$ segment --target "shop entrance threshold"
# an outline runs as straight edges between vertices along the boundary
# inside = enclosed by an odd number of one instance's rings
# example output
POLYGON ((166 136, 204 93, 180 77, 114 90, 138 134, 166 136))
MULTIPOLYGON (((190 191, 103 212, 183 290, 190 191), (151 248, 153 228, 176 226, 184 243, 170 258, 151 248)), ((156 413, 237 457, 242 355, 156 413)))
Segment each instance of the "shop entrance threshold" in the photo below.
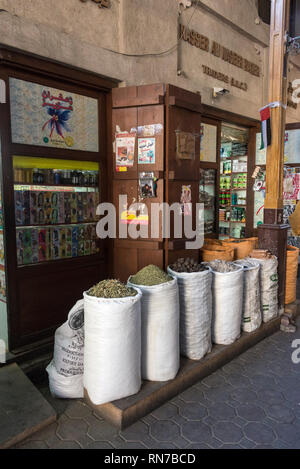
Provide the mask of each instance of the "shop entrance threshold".
MULTIPOLYGON (((181 364, 179 372, 174 380, 166 382, 156 382, 144 381, 140 391, 133 396, 102 405, 94 405, 90 400, 87 392, 85 389, 85 399, 89 406, 93 408, 99 415, 120 429, 124 429, 159 407, 185 390, 203 379, 267 337, 278 331, 280 327, 281 317, 262 325, 257 331, 250 333, 243 333, 239 339, 231 345, 227 346, 214 346, 211 352, 202 359, 197 361, 181 358, 181 364)), ((286 307, 286 311, 292 313, 295 318, 300 312, 300 301, 286 307)))

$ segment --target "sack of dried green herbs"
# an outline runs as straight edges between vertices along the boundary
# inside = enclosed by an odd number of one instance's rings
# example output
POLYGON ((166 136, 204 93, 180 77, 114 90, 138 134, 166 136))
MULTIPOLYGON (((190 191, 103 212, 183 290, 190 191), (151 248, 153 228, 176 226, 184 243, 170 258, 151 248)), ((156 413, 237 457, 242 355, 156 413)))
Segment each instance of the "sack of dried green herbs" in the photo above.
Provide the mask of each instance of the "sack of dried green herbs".
POLYGON ((94 404, 99 405, 132 395, 139 391, 141 384, 141 300, 142 294, 140 290, 129 287, 116 280, 104 280, 93 287, 88 291, 84 293, 85 329, 84 376, 84 385, 89 397, 94 404))
POLYGON ((179 361, 180 357, 179 344, 179 301, 177 281, 164 272, 156 266, 151 265, 144 268, 135 275, 129 278, 127 285, 133 288, 138 287, 142 292, 141 308, 142 314, 142 378, 151 381, 165 381, 174 379, 179 369, 179 361))

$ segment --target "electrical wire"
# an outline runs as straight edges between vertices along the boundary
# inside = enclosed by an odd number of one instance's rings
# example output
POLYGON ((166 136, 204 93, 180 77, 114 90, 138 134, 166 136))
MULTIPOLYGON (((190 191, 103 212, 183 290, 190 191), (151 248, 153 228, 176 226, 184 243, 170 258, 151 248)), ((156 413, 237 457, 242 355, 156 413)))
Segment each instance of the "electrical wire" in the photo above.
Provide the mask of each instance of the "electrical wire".
MULTIPOLYGON (((182 33, 176 44, 170 48, 164 51, 157 53, 152 53, 134 54, 124 53, 107 48, 104 47, 100 47, 101 49, 115 54, 124 56, 129 57, 156 57, 165 55, 172 52, 178 48, 180 41, 182 38, 182 33)), ((195 13, 198 9, 198 8, 197 4, 194 4, 194 10, 188 22, 187 27, 189 26, 192 20, 195 13)))

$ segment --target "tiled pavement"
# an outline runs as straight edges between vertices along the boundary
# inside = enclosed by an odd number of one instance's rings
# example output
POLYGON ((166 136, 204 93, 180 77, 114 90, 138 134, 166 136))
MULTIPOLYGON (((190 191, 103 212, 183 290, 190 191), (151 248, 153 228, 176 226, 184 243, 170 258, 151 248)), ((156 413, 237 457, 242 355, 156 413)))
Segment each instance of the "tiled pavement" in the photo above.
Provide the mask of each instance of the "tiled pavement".
POLYGON ((99 417, 82 401, 72 401, 56 400, 51 397, 46 383, 40 386, 41 391, 59 413, 58 422, 37 433, 18 445, 17 448, 75 448, 133 449, 146 448, 152 449, 219 448, 289 448, 300 449, 300 364, 296 365, 292 363, 292 342, 296 339, 300 339, 300 317, 296 334, 276 333, 211 375, 124 431, 119 431, 99 417))

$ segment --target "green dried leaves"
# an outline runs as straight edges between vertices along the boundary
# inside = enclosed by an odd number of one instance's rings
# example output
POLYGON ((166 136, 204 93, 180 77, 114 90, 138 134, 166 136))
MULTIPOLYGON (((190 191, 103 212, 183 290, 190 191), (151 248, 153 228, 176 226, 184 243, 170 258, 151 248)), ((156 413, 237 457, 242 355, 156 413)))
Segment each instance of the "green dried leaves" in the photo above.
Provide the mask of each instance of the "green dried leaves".
POLYGON ((100 282, 94 286, 88 291, 88 295, 100 298, 119 298, 132 297, 137 295, 137 291, 130 287, 125 286, 120 280, 111 279, 109 280, 104 280, 100 282))
POLYGON ((153 286, 161 284, 166 283, 173 280, 172 278, 158 267, 154 265, 150 265, 140 270, 136 275, 131 277, 130 282, 133 284, 138 285, 149 286, 153 286))

